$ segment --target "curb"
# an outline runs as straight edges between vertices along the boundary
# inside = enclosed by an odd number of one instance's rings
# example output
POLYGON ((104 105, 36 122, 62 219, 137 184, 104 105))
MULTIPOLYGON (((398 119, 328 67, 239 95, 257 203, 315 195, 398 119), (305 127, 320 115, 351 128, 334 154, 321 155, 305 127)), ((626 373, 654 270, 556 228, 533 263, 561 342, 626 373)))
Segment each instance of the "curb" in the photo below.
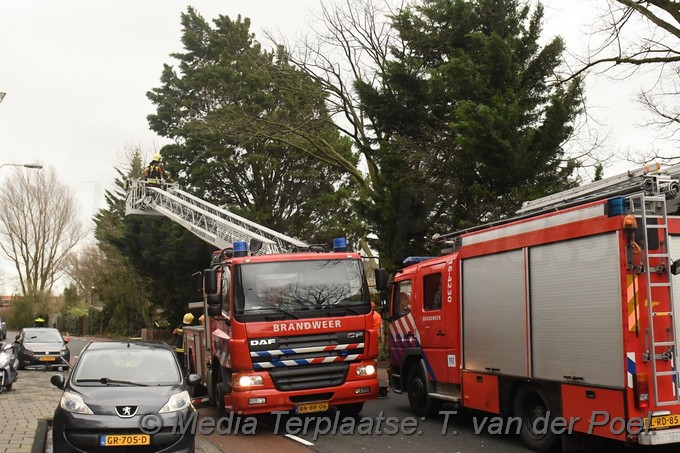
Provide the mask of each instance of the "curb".
POLYGON ((34 440, 31 451, 31 453, 44 453, 46 448, 47 437, 47 433, 52 421, 51 419, 38 419, 38 424, 35 435, 34 440))

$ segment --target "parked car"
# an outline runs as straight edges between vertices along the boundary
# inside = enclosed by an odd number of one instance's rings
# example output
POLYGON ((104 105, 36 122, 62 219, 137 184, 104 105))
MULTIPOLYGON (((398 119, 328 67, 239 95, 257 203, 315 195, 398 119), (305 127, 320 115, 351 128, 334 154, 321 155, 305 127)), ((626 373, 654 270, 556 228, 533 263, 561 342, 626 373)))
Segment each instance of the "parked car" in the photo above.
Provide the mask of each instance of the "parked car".
POLYGON ((67 342, 56 328, 35 327, 22 329, 16 337, 15 345, 19 362, 19 369, 32 368, 52 369, 55 368, 68 368, 70 361, 70 352, 67 346, 67 342))
POLYGON ((52 424, 53 448, 54 452, 95 451, 107 450, 107 446, 127 447, 124 451, 193 452, 195 447, 195 430, 180 428, 187 425, 196 410, 191 402, 189 387, 198 384, 200 377, 192 373, 184 380, 175 352, 164 343, 91 342, 81 352, 76 364, 68 377, 61 374, 51 377, 52 384, 64 390, 59 404, 55 411, 52 424), (145 432, 140 428, 148 419, 154 423, 153 433, 145 432))
POLYGON ((2 317, 0 317, 0 340, 5 340, 7 335, 7 328, 6 323, 2 317))

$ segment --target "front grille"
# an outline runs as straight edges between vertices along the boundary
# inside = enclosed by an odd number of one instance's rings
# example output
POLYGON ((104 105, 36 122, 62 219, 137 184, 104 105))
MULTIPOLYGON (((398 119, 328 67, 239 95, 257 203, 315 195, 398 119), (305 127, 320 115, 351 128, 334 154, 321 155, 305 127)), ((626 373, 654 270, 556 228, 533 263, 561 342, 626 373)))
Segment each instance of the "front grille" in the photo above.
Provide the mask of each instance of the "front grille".
POLYGON ((254 369, 259 370, 310 365, 315 365, 339 362, 349 362, 361 359, 364 351, 364 331, 355 331, 351 332, 339 332, 323 334, 287 336, 272 338, 250 339, 250 353, 254 369))
POLYGON ((285 336, 270 338, 254 338, 249 340, 251 358, 254 370, 269 371, 277 389, 283 391, 311 389, 342 385, 346 379, 349 363, 362 360, 364 351, 364 331, 346 331, 320 334, 285 336))
POLYGON ((270 370, 269 372, 277 390, 282 391, 304 390, 337 386, 341 385, 345 382, 349 368, 349 363, 328 363, 330 364, 312 365, 300 367, 280 368, 270 370))

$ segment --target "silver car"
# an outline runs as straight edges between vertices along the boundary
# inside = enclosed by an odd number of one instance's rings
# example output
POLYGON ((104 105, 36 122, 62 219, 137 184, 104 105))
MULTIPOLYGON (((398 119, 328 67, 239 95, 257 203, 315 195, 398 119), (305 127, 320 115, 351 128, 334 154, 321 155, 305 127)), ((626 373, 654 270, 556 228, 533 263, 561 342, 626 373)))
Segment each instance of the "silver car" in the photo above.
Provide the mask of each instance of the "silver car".
POLYGON ((24 328, 16 338, 15 345, 19 362, 19 369, 32 368, 36 367, 45 369, 62 368, 68 368, 70 360, 70 353, 65 340, 57 329, 51 328, 38 327, 36 328, 24 328))

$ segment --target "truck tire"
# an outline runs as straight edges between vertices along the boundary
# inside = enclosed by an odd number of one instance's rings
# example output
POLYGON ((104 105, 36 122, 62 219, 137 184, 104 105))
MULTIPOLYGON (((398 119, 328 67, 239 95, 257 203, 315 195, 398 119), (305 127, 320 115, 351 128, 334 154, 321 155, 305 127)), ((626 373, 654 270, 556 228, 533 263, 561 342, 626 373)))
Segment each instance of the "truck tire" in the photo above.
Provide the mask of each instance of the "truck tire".
POLYGON ((517 392, 514 398, 513 409, 514 415, 520 417, 521 421, 520 438, 526 447, 537 452, 547 452, 552 451, 556 446, 557 435, 550 428, 550 423, 555 414, 551 409, 549 400, 543 389, 537 386, 523 386, 517 392), (550 417, 546 418, 546 417, 550 411, 550 417), (540 417, 545 423, 539 421, 540 417))
POLYGON ((428 395, 428 380, 419 364, 416 364, 409 369, 406 384, 406 388, 411 409, 417 415, 423 417, 428 417, 436 414, 441 405, 441 401, 433 399, 428 395))
POLYGON ((218 417, 226 416, 226 410, 224 402, 225 392, 225 386, 223 382, 222 383, 220 377, 220 382, 215 383, 215 393, 214 391, 215 399, 215 406, 217 410, 218 417))

